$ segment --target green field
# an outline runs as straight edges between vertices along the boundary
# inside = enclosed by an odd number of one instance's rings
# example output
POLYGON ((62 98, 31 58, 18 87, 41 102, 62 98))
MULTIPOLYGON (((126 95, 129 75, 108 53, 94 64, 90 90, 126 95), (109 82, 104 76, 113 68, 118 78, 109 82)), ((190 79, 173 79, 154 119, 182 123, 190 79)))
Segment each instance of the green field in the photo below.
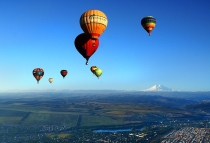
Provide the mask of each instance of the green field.
POLYGON ((123 121, 115 120, 108 117, 102 116, 82 116, 81 126, 94 126, 109 125, 114 125, 123 124, 123 121))
POLYGON ((60 133, 55 133, 57 134, 48 134, 46 135, 50 138, 65 138, 72 135, 65 133, 58 134, 60 133))
POLYGON ((181 111, 183 110, 173 108, 169 108, 151 104, 123 102, 124 103, 112 103, 108 101, 90 101, 80 98, 75 101, 71 98, 67 97, 57 98, 54 99, 50 97, 49 98, 39 97, 38 98, 32 97, 30 98, 26 96, 24 98, 8 99, 1 99, 0 104, 0 124, 10 124, 33 125, 62 125, 74 127, 85 126, 115 125, 141 122, 141 120, 134 117, 137 115, 143 117, 150 116, 152 113, 154 117, 165 115, 172 116, 179 116, 191 114, 186 111, 181 111))
POLYGON ((63 114, 57 114, 41 113, 32 113, 23 123, 27 125, 59 125, 72 126, 72 127, 76 125, 78 116, 77 115, 63 114))

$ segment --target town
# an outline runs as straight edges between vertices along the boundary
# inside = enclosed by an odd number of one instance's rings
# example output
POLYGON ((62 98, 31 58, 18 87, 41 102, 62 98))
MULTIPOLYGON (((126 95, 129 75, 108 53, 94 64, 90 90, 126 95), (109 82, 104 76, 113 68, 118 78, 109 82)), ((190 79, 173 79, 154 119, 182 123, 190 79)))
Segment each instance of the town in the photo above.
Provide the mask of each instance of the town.
POLYGON ((54 142, 65 143, 70 142, 74 143, 87 142, 103 142, 108 143, 123 142, 127 143, 134 142, 144 142, 153 143, 157 142, 166 143, 174 142, 172 143, 186 142, 190 143, 197 142, 204 143, 209 142, 210 138, 210 130, 208 127, 210 123, 208 120, 197 122, 193 121, 191 122, 187 121, 183 122, 173 120, 173 121, 158 122, 154 122, 142 124, 143 128, 139 129, 139 126, 131 125, 131 129, 124 130, 119 126, 121 129, 116 129, 113 127, 110 129, 105 129, 97 130, 100 128, 92 127, 87 127, 79 128, 67 126, 58 126, 54 125, 48 126, 44 125, 34 126, 12 125, 0 125, 0 141, 3 143, 7 143, 12 142, 16 143, 25 142, 37 142, 41 143, 50 142, 54 142))
POLYGON ((176 131, 174 131, 163 137, 166 138, 160 143, 172 143, 170 142, 177 143, 181 142, 194 143, 194 142, 205 143, 210 142, 210 132, 209 128, 200 128, 188 127, 184 127, 186 128, 182 128, 176 131))

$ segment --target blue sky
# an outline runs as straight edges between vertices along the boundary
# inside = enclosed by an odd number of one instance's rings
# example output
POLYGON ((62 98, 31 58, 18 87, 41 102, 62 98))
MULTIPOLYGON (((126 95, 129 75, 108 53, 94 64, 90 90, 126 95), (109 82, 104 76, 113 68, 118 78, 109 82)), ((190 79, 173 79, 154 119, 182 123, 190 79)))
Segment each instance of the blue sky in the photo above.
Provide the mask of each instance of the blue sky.
POLYGON ((209 15, 210 11, 210 1, 206 0, 201 1, 191 0, 176 0, 172 1, 162 0, 152 0, 148 1, 138 0, 128 0, 104 1, 94 0, 90 1, 86 0, 1 0, 0 3, 0 91, 17 89, 22 90, 67 89, 94 89, 141 90, 146 89, 156 84, 161 84, 176 90, 191 91, 210 91, 210 29, 208 26, 210 19, 209 15), (77 35, 83 33, 79 23, 79 19, 82 13, 91 9, 97 9, 102 11, 108 16, 108 24, 107 28, 100 38, 100 45, 98 49, 89 60, 89 65, 85 65, 85 60, 77 51, 74 45, 74 41, 77 35), (156 17, 157 23, 150 37, 142 27, 140 22, 143 17, 150 15, 156 17), (38 85, 32 74, 33 68, 43 68, 45 72, 44 76, 38 85), (103 73, 99 80, 90 71, 90 66, 96 66, 102 69, 103 73), (60 74, 61 69, 65 69, 69 72, 64 80, 60 74), (51 76, 55 81, 51 84, 47 81, 51 76))

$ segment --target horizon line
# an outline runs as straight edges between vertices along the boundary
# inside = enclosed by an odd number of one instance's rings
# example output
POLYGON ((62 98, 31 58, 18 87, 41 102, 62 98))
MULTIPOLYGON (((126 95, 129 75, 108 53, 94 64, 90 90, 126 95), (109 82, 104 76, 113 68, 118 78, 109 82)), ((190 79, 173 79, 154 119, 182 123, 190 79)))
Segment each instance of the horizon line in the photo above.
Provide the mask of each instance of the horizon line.
POLYGON ((202 90, 194 91, 190 91, 174 90, 164 90, 160 91, 156 90, 158 91, 153 90, 155 91, 149 90, 138 90, 122 89, 42 89, 38 90, 34 89, 26 90, 12 89, 10 90, 0 90, 0 93, 10 92, 14 92, 12 93, 17 92, 55 92, 70 91, 68 92, 75 91, 122 91, 126 92, 127 90, 127 92, 131 91, 132 93, 132 91, 137 92, 210 92, 210 91, 200 91, 202 90))

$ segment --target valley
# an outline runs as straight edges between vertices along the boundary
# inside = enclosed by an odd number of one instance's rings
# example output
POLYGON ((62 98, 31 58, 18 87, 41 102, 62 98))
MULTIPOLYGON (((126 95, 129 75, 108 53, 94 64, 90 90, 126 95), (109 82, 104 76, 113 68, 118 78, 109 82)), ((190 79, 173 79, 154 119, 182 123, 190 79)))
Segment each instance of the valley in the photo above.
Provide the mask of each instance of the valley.
MULTIPOLYGON (((135 93, 85 93, 43 93, 26 93, 22 94, 18 94, 11 96, 0 95, 0 126, 2 127, 0 139, 9 138, 12 136, 25 137, 26 135, 37 139, 41 139, 50 140, 56 137, 62 136, 63 141, 75 139, 85 132, 88 134, 92 134, 93 130, 106 129, 135 129, 126 133, 137 133, 135 134, 146 133, 145 130, 150 130, 155 127, 157 130, 168 129, 156 137, 162 138, 162 136, 177 128, 190 126, 199 127, 204 127, 209 124, 208 120, 207 103, 191 100, 180 98, 168 97, 157 95, 143 95, 135 93), (142 131, 134 130, 140 128, 145 129, 142 131), (6 128, 8 132, 4 132, 6 128)), ((105 133, 93 133, 96 134, 107 134, 105 133)))

